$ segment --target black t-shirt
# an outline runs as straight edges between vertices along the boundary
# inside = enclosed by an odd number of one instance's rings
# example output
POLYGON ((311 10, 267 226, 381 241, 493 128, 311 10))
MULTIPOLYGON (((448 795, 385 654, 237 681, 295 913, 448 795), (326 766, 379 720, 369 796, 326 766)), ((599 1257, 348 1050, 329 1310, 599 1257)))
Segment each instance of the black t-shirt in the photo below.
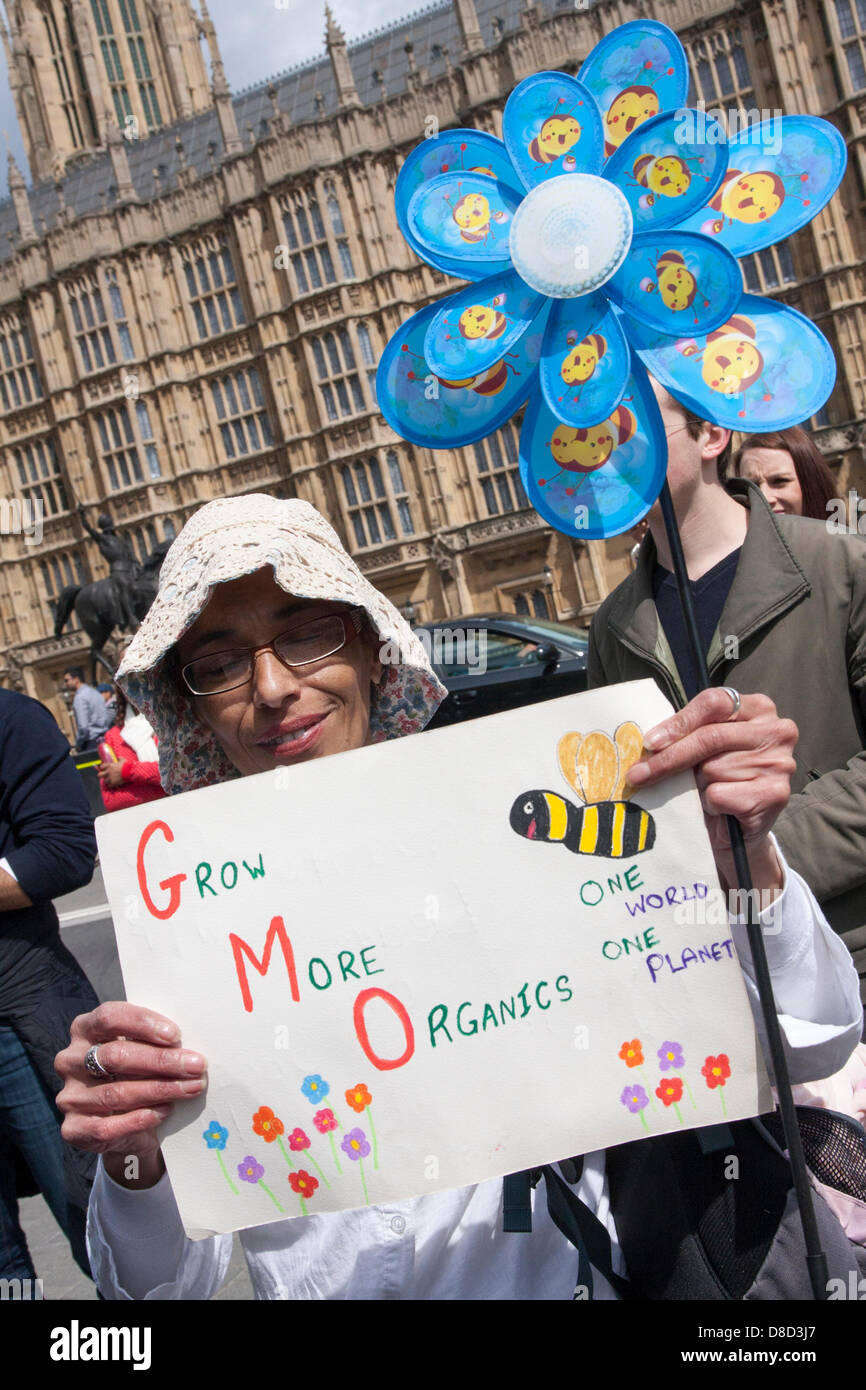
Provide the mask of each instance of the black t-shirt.
MULTIPOLYGON (((699 689, 674 574, 656 563, 652 577, 654 597, 660 621, 674 657, 687 699, 693 699, 699 689)), ((699 579, 690 583, 702 649, 706 657, 733 581, 741 552, 738 547, 699 579)))

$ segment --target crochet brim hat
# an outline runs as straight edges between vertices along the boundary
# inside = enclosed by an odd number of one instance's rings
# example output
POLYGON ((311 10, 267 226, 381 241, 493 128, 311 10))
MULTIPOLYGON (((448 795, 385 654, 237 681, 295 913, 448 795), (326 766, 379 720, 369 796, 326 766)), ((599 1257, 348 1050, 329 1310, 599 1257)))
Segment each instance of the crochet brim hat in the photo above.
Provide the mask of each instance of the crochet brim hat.
POLYGON ((216 500, 197 510, 175 540, 162 565, 158 594, 125 653, 116 678, 128 697, 146 716, 157 733, 162 786, 171 794, 217 783, 240 776, 211 731, 197 720, 192 701, 179 693, 173 666, 165 658, 203 610, 215 586, 270 566, 280 587, 293 597, 343 602, 364 608, 388 655, 381 681, 371 692, 371 743, 418 732, 429 722, 447 692, 433 672, 424 649, 394 605, 366 580, 325 518, 309 503, 296 499, 280 500, 256 493, 240 498, 216 500))

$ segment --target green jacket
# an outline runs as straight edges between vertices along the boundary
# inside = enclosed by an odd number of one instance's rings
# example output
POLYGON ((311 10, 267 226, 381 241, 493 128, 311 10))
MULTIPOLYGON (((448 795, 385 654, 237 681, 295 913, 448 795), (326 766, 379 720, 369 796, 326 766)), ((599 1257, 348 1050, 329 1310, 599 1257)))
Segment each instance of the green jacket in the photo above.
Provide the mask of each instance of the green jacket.
MULTIPOLYGON (((831 924, 845 940, 859 972, 866 1000, 866 659, 866 543, 857 535, 829 533, 822 521, 772 513, 758 488, 736 478, 728 489, 752 514, 731 589, 707 655, 712 684, 729 684, 743 693, 761 692, 773 699, 780 714, 796 721, 800 732, 791 800, 774 828, 787 860, 810 885, 831 924)), ((641 546, 637 569, 606 598, 592 621, 589 648, 589 685, 596 686, 651 677, 678 708, 686 701, 653 600, 652 575, 657 551, 650 535, 641 546)))

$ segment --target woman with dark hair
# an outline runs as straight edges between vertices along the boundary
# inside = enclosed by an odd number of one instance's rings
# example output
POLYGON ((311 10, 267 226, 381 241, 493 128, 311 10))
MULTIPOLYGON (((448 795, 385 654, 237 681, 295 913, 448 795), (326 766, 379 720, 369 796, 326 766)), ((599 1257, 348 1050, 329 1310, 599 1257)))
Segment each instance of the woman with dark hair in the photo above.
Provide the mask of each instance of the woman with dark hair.
POLYGON ((828 503, 839 496, 834 476, 820 451, 806 430, 798 425, 781 431, 748 436, 733 457, 734 474, 754 483, 760 488, 773 511, 827 520, 828 503))

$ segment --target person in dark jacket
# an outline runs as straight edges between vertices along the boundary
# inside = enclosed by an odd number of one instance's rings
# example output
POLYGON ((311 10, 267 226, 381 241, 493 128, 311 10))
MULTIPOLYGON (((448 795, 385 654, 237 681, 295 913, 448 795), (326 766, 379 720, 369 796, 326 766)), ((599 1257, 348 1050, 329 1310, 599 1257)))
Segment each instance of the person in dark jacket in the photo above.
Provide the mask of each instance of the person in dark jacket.
MULTIPOLYGON (((690 414, 663 389, 656 388, 669 448, 668 480, 679 525, 711 682, 770 696, 781 715, 794 720, 799 730, 791 798, 774 829, 787 860, 809 884, 834 929, 846 943, 861 976, 861 994, 866 1001, 866 560, 861 536, 829 533, 825 523, 804 517, 773 514, 759 489, 742 478, 725 483, 723 462, 730 451, 730 431, 690 414)), ((603 601, 590 628, 588 671, 590 687, 651 677, 678 708, 698 690, 658 503, 649 513, 650 532, 641 546, 636 570, 603 601)))
POLYGON ((52 1064, 75 1015, 99 1002, 82 969, 60 941, 59 922, 51 900, 86 885, 92 877, 96 851, 93 824, 80 778, 69 755, 69 746, 49 711, 36 701, 15 692, 0 689, 0 1279, 34 1279, 36 1275, 18 1215, 18 1197, 41 1191, 65 1235, 80 1269, 90 1275, 83 1230, 94 1163, 62 1141, 60 1130, 62 1119, 53 1100, 61 1086, 52 1064))

